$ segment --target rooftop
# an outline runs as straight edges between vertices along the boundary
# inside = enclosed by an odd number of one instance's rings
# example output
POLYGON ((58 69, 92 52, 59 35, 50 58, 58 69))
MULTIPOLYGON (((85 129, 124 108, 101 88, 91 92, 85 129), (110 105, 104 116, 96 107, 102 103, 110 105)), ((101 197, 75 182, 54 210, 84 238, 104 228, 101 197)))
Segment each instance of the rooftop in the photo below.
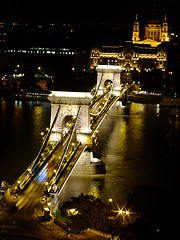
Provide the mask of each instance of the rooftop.
POLYGON ((116 46, 102 46, 100 50, 101 52, 110 53, 120 53, 124 50, 129 48, 133 50, 137 53, 142 53, 147 54, 145 53, 150 54, 148 53, 154 54, 152 53, 156 54, 157 53, 157 49, 156 47, 152 47, 147 41, 147 44, 134 44, 131 42, 126 42, 123 47, 122 45, 116 46))

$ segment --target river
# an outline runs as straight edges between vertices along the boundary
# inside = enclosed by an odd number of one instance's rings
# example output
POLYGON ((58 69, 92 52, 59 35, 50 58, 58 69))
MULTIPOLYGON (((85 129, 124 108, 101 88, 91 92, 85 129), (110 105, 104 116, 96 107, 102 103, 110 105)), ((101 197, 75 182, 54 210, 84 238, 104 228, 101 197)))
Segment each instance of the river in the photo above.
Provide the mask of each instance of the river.
MULTIPOLYGON (((120 103, 114 107, 105 119, 99 129, 99 143, 94 152, 94 156, 104 161, 106 165, 106 174, 96 175, 78 174, 80 175, 72 174, 66 184, 61 194, 60 201, 68 200, 72 196, 76 196, 82 193, 89 193, 101 198, 105 201, 110 197, 114 199, 118 202, 124 198, 136 187, 144 185, 149 186, 153 186, 167 192, 175 192, 179 187, 179 175, 180 165, 179 161, 180 133, 180 116, 177 109, 173 108, 160 108, 158 104, 150 104, 130 103, 128 108, 121 107, 120 103)), ((35 157, 41 145, 42 141, 41 132, 45 130, 49 125, 50 117, 50 103, 37 101, 10 101, 0 100, 0 180, 5 180, 12 184, 27 167, 35 157)))

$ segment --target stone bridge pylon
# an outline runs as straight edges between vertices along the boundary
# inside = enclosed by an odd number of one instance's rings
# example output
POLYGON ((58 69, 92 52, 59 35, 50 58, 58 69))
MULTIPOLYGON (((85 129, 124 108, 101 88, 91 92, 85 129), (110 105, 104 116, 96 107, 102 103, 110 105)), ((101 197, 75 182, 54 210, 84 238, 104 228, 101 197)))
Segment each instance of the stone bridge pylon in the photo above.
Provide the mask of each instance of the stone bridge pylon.
POLYGON ((50 126, 52 123, 56 113, 60 104, 60 109, 57 118, 56 122, 53 128, 50 141, 60 141, 63 136, 64 126, 65 120, 71 117, 75 118, 77 114, 79 107, 81 107, 81 109, 77 123, 76 131, 76 135, 77 141, 88 146, 79 159, 77 164, 73 171, 75 173, 101 173, 105 172, 105 166, 103 162, 93 157, 93 139, 91 138, 90 117, 90 105, 92 100, 92 96, 90 92, 74 92, 56 91, 52 91, 48 98, 51 103, 51 115, 50 126))
POLYGON ((97 75, 97 95, 102 95, 107 88, 107 87, 109 83, 113 84, 112 91, 115 96, 120 96, 121 86, 121 74, 122 70, 121 66, 109 65, 99 65, 96 67, 97 75))

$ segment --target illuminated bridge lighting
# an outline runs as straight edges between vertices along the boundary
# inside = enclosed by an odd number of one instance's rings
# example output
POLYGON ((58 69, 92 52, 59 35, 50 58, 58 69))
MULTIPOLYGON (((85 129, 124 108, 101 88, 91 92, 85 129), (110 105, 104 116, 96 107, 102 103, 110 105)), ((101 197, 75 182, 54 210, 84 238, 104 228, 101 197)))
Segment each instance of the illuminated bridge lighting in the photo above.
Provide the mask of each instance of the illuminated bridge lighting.
MULTIPOLYGON (((93 96, 88 92, 80 92, 52 91, 49 97, 53 103, 60 100, 64 102, 68 98, 68 104, 71 99, 77 104, 78 101, 78 107, 72 115, 72 117, 64 122, 62 126, 61 132, 56 131, 56 122, 58 118, 58 125, 59 123, 59 117, 61 106, 59 102, 58 102, 56 110, 54 111, 55 115, 53 115, 50 128, 46 129, 46 133, 40 133, 43 137, 44 141, 37 156, 30 166, 26 170, 17 180, 11 188, 10 192, 15 195, 20 195, 25 192, 29 185, 35 181, 40 186, 46 182, 48 182, 48 192, 54 193, 53 186, 56 185, 56 194, 59 195, 77 163, 88 146, 92 146, 94 137, 97 136, 97 131, 102 122, 116 102, 119 100, 119 96, 116 96, 113 89, 115 80, 116 73, 114 73, 112 84, 108 85, 108 89, 104 89, 105 93, 101 96, 93 96), (77 129, 80 119, 80 113, 84 113, 83 102, 86 107, 88 106, 87 113, 88 130, 84 132, 78 132, 77 129)), ((132 213, 127 209, 118 209, 117 213, 123 216, 127 216, 132 213)), ((119 94, 123 93, 130 87, 126 85, 121 87, 119 94)), ((111 198, 108 202, 112 202, 111 198)), ((42 48, 41 51, 45 51, 42 48)))

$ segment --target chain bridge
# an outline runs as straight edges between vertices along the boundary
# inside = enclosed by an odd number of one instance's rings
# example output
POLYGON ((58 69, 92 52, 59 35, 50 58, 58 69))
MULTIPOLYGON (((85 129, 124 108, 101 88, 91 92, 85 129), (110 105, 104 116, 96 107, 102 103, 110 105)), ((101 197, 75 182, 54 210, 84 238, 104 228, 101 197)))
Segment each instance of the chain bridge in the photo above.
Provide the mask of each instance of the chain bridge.
POLYGON ((100 160, 93 157, 93 150, 96 146, 98 129, 104 119, 110 110, 126 91, 130 86, 126 84, 121 84, 121 66, 107 66, 99 66, 96 68, 97 74, 97 83, 91 92, 74 92, 54 91, 53 90, 49 96, 49 100, 51 103, 51 115, 50 126, 44 139, 44 141, 37 155, 37 156, 24 172, 6 192, 5 197, 6 201, 13 202, 20 209, 29 201, 36 201, 42 197, 44 192, 51 197, 53 205, 60 194, 66 182, 73 171, 77 173, 105 173, 105 164, 100 160))

